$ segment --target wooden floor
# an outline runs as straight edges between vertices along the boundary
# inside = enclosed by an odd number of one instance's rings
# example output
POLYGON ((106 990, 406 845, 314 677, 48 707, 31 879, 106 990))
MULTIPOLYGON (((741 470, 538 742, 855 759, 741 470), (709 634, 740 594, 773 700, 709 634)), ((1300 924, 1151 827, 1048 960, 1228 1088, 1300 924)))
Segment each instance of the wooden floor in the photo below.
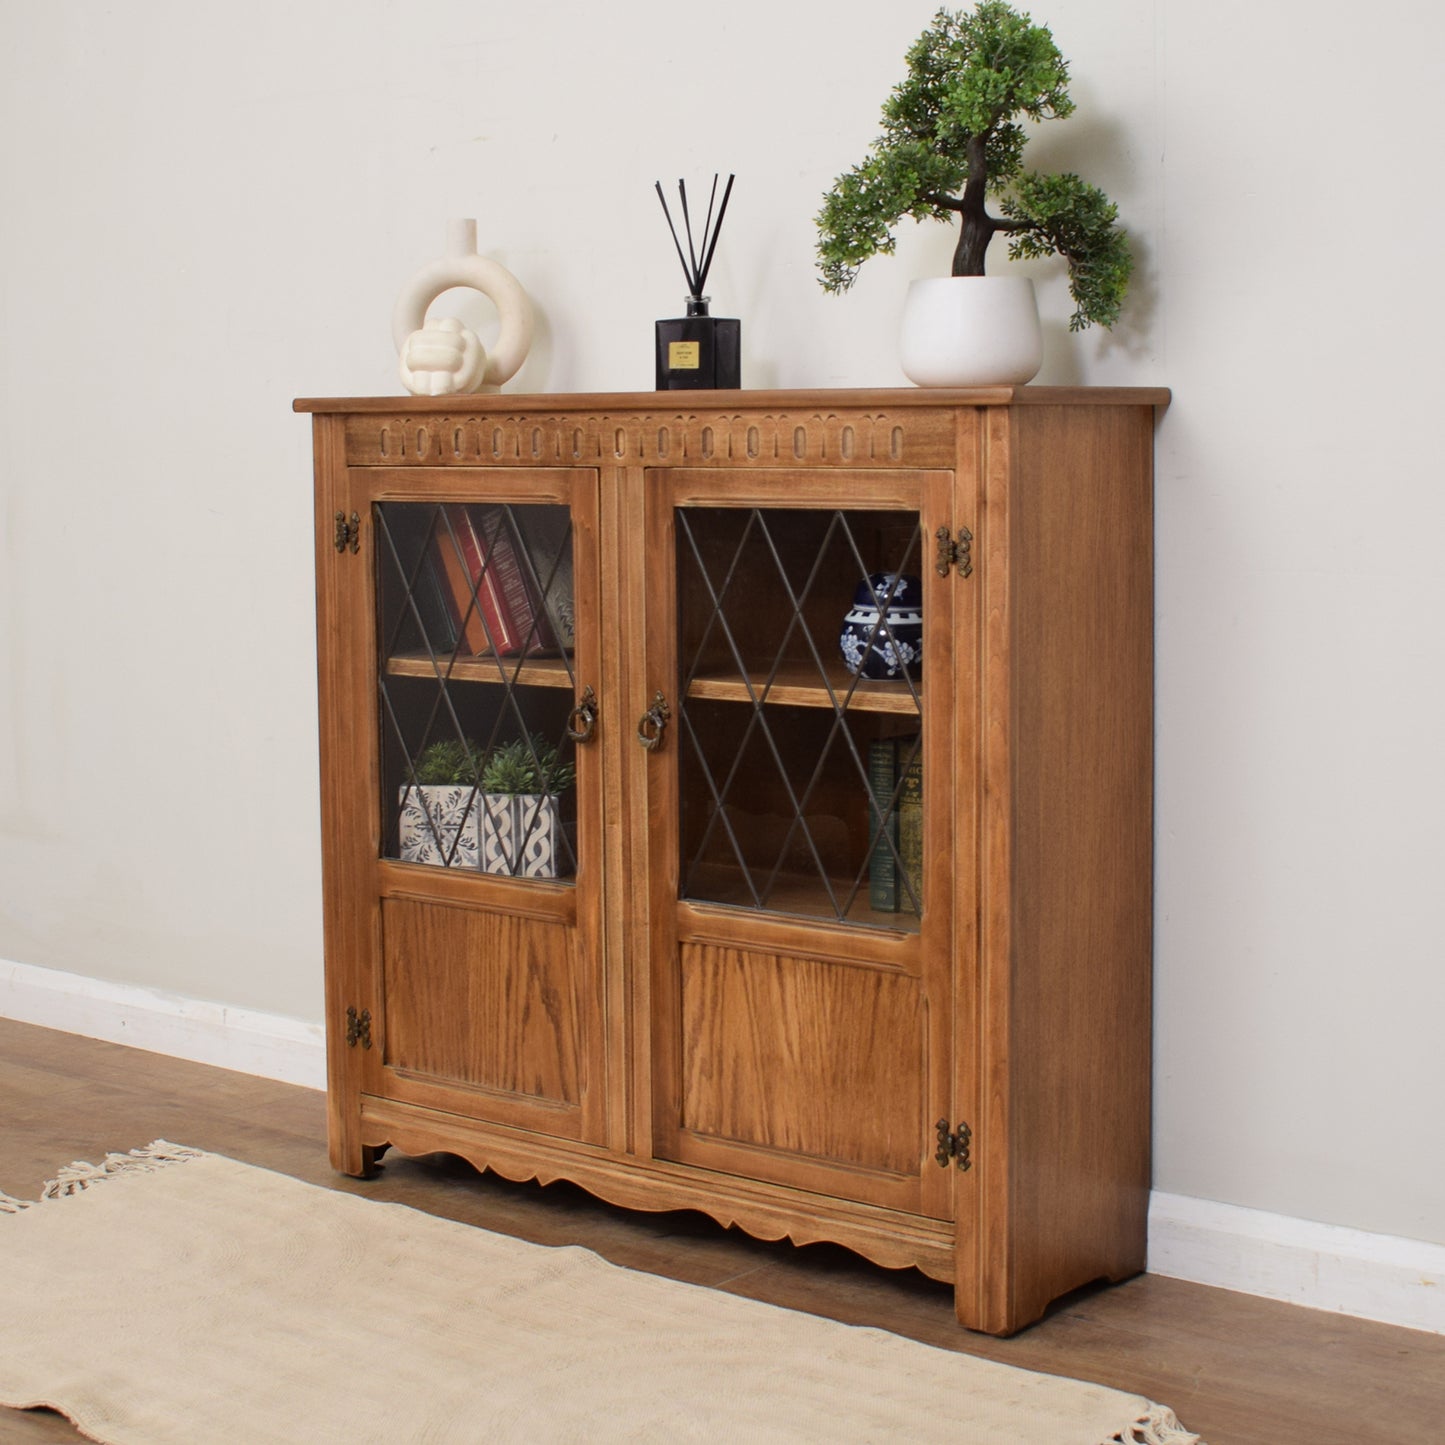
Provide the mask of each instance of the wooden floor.
MULTIPOLYGON (((963 1331, 955 1324, 949 1289, 910 1271, 883 1271, 836 1247, 761 1243, 690 1212, 638 1215, 611 1207, 568 1185, 520 1185, 483 1175, 445 1156, 412 1161, 390 1153, 380 1177, 364 1183, 332 1174, 326 1158, 324 1099, 320 1093, 0 1019, 0 1191, 31 1199, 62 1164, 141 1146, 158 1137, 223 1154, 306 1181, 415 1207, 543 1244, 584 1244, 614 1263, 837 1319, 878 1326, 929 1344, 1135 1392, 1168 1405, 1211 1445, 1366 1445, 1445 1441, 1445 1337, 1385 1326, 1153 1276, 1072 1296, 1034 1328, 1003 1342, 963 1331)), ((74 1441, 80 1438, 57 1414, 0 1410, 0 1442, 74 1441)))

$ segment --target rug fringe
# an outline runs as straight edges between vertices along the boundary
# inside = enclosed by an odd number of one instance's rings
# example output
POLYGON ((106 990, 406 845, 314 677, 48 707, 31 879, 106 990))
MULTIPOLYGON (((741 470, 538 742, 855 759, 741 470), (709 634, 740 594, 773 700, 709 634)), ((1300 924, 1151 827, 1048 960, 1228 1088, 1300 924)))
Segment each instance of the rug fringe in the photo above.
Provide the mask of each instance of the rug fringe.
POLYGON ((1147 1411, 1124 1430, 1113 1436, 1110 1445, 1207 1445, 1200 1436, 1184 1429, 1172 1409, 1150 1403, 1147 1411))
POLYGON ((162 1140, 155 1140, 149 1146, 124 1153, 109 1153, 98 1165, 78 1160, 61 1169, 56 1178, 46 1183, 38 1200, 19 1200, 0 1191, 0 1214, 15 1214, 46 1201, 72 1196, 120 1174, 153 1172, 172 1164, 206 1156, 205 1152, 162 1140))

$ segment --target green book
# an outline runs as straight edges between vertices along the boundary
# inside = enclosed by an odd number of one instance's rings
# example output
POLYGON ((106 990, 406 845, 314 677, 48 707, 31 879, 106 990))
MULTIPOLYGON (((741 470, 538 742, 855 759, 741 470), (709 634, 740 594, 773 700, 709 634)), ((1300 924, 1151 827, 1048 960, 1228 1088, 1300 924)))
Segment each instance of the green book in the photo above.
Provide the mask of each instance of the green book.
POLYGON ((877 911, 892 912, 899 906, 895 852, 898 842, 898 815, 891 802, 896 781, 897 743, 892 739, 880 739, 871 743, 869 749, 869 834, 871 849, 869 868, 869 905, 877 911), (880 817, 884 820, 881 833, 879 823, 880 817))
POLYGON ((898 802, 898 835, 899 861, 907 882, 900 878, 897 884, 897 907, 899 911, 921 912, 923 876, 923 776, 921 746, 917 738, 900 740, 898 746, 900 765, 903 769, 898 802))

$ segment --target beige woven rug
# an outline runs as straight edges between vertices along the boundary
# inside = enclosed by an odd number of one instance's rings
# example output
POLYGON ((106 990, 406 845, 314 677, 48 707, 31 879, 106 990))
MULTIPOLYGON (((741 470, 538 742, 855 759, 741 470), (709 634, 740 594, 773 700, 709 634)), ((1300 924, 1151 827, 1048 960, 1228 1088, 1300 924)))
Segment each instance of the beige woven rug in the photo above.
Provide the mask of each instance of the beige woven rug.
POLYGON ((1100 1386, 1033 1373, 613 1266, 585 1249, 540 1247, 396 1205, 375 1203, 162 1141, 95 1166, 71 1165, 33 1205, 0 1194, 0 1403, 59 1408, 93 1439, 119 1445, 326 1445, 492 1445, 497 1442, 905 1442, 949 1441, 951 1445, 1181 1445, 1195 1441, 1165 1408, 1100 1386))

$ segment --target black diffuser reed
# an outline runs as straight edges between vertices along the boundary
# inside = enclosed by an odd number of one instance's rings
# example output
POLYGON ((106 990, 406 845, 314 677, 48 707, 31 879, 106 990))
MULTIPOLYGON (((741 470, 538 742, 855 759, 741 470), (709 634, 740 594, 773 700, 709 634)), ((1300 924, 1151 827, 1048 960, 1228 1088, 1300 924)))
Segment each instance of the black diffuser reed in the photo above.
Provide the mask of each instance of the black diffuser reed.
POLYGON ((685 253, 659 181, 655 186, 688 284, 685 317, 656 321, 656 389, 661 390, 684 389, 736 389, 740 387, 740 322, 736 319, 710 317, 704 289, 735 177, 730 174, 714 219, 719 177, 715 174, 699 243, 694 244, 685 181, 678 182, 687 248, 685 253))

